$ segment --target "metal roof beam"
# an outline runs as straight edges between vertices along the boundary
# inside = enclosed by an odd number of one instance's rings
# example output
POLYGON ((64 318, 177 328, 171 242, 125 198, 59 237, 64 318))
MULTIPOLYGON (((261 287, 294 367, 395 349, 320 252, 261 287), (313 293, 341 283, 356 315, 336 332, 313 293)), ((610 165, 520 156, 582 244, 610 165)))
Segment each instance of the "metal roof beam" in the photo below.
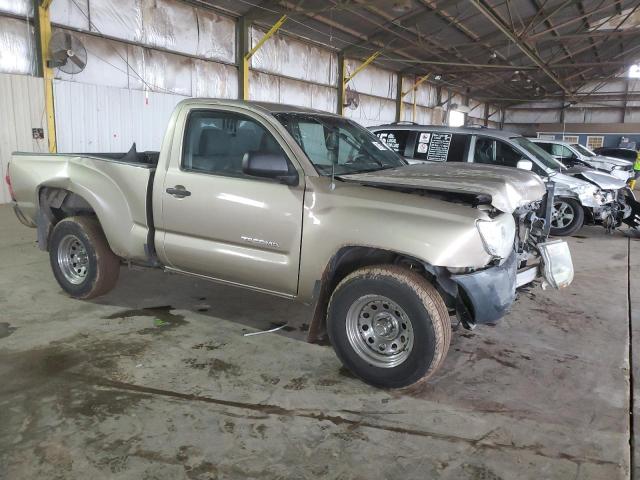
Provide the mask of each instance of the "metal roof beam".
POLYGON ((472 5, 476 8, 507 37, 550 78, 555 83, 567 94, 570 96, 572 92, 549 68, 546 64, 531 47, 522 41, 504 22, 484 0, 469 0, 472 5))

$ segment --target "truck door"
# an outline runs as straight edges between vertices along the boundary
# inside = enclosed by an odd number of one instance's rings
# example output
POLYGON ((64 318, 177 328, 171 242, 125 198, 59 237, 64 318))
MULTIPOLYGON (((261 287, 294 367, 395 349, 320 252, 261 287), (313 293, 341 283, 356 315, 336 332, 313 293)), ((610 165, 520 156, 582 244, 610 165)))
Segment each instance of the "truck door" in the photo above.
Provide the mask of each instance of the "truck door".
POLYGON ((188 114, 181 143, 181 148, 173 147, 163 185, 155 188, 161 188, 161 222, 156 227, 156 246, 161 257, 170 268, 232 283, 286 295, 296 295, 297 288, 302 222, 304 178, 301 174, 299 186, 287 186, 275 180, 248 176, 242 170, 243 157, 248 151, 285 155, 291 161, 275 135, 259 117, 237 112, 209 108, 192 110, 188 114))

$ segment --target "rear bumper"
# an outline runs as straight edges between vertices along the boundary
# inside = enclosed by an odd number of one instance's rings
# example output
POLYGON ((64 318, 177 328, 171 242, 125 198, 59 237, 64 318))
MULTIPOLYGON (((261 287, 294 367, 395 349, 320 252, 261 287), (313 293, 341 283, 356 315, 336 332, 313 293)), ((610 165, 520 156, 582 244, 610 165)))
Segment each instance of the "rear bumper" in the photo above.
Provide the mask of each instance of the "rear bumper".
POLYGON ((503 317, 516 299, 516 289, 529 284, 538 279, 544 280, 547 284, 554 288, 563 288, 569 285, 573 278, 573 267, 571 257, 566 242, 560 240, 541 244, 537 246, 541 256, 541 263, 517 270, 517 256, 515 252, 501 265, 468 274, 454 275, 450 278, 462 289, 471 310, 469 313, 474 323, 479 324, 493 323, 503 317))

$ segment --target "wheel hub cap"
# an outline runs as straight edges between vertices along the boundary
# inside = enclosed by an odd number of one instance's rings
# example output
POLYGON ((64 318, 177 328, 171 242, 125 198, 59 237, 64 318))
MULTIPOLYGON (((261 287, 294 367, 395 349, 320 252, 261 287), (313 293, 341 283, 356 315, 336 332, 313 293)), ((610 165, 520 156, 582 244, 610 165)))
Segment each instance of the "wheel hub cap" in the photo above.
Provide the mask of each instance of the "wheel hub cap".
POLYGON ((347 313, 346 326, 348 339, 355 352, 363 359, 375 366, 389 368, 396 366, 404 362, 411 352, 413 345, 413 331, 410 319, 400 306, 388 298, 380 295, 365 295, 354 302, 347 313))
POLYGON ((89 257, 84 243, 75 235, 69 234, 63 238, 59 245, 57 257, 59 267, 66 280, 73 284, 78 285, 84 281, 89 271, 89 257))
POLYGON ((563 228, 569 225, 573 221, 574 217, 574 212, 572 206, 564 202, 554 203, 552 215, 552 226, 559 228, 563 228))

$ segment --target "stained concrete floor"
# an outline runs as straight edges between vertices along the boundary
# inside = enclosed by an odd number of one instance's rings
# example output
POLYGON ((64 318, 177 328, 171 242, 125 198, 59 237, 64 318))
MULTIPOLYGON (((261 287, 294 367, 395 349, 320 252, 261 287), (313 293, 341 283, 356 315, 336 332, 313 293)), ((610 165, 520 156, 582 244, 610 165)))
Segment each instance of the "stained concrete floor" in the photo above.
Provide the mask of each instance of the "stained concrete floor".
POLYGON ((511 313, 497 325, 454 333, 449 355, 439 375, 418 391, 402 393, 371 388, 346 373, 329 347, 304 343, 308 309, 279 299, 155 271, 122 270, 117 289, 96 301, 76 301, 64 296, 52 277, 47 255, 35 248, 34 231, 20 226, 7 206, 0 208, 0 478, 120 479, 317 478, 364 479, 390 478, 449 479, 600 479, 629 478, 632 465, 630 422, 631 390, 640 398, 639 381, 629 383, 629 331, 633 332, 633 368, 640 380, 640 243, 618 234, 608 238, 599 228, 586 228, 570 240, 576 271, 575 283, 566 291, 536 291, 523 295, 511 313), (274 334, 245 337, 241 334, 288 321, 296 328, 274 334), (630 291, 636 295, 629 306, 630 291))

